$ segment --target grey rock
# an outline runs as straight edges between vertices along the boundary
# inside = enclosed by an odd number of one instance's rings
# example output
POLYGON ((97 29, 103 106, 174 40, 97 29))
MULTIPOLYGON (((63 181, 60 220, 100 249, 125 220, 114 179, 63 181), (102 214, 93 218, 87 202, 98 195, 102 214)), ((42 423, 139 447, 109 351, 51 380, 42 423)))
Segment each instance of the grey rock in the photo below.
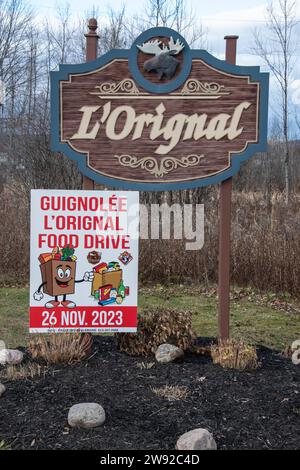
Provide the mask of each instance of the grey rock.
POLYGON ((68 422, 71 427, 76 427, 81 428, 88 429, 100 426, 105 422, 106 417, 104 408, 100 405, 96 403, 81 403, 72 406, 69 411, 68 416, 68 422))
POLYGON ((19 364, 22 362, 24 355, 21 351, 17 350, 9 349, 1 349, 0 352, 0 364, 5 365, 3 364, 15 365, 19 364))
POLYGON ((181 358, 185 355, 184 354, 183 350, 171 344, 166 343, 159 346, 155 354, 156 360, 161 363, 168 363, 180 358, 181 358))
POLYGON ((215 441, 211 433, 205 429, 199 428, 190 431, 182 435, 178 440, 176 446, 176 450, 216 450, 217 446, 215 441))

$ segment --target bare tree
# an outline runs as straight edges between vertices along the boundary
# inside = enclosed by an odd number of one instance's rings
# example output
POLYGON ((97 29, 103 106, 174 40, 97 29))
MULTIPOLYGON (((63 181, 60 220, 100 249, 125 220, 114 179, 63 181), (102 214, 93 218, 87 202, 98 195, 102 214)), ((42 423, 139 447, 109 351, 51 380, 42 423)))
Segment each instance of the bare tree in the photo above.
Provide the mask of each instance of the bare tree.
POLYGON ((99 32, 100 40, 99 42, 100 54, 107 52, 111 49, 118 48, 125 48, 130 46, 129 42, 127 27, 127 22, 125 14, 125 5, 119 11, 113 10, 111 7, 108 11, 108 15, 105 23, 100 21, 99 32))
POLYGON ((145 14, 137 15, 131 19, 127 18, 126 25, 132 40, 140 33, 148 28, 161 26, 171 28, 177 31, 185 37, 189 43, 195 47, 204 47, 206 44, 207 31, 202 27, 201 18, 197 18, 193 9, 188 3, 187 0, 145 0, 145 14))
POLYGON ((44 27, 46 34, 47 45, 51 52, 51 66, 55 67, 59 64, 70 62, 75 62, 82 59, 82 57, 78 57, 78 51, 80 56, 81 55, 77 48, 78 32, 77 25, 72 16, 71 11, 70 4, 66 2, 58 4, 56 15, 56 21, 52 21, 46 20, 44 27))
POLYGON ((31 11, 22 2, 22 0, 10 0, 0 1, 0 79, 5 84, 6 94, 5 108, 13 115, 16 109, 16 100, 17 88, 24 83, 24 72, 25 66, 24 57, 26 56, 27 42, 26 31, 30 26, 32 18, 31 11))
POLYGON ((284 142, 284 163, 285 185, 286 203, 288 203, 290 195, 290 159, 289 136, 289 92, 292 72, 294 67, 293 57, 296 47, 296 32, 295 28, 297 24, 295 14, 296 2, 292 0, 278 0, 275 5, 272 2, 267 8, 267 18, 266 31, 254 30, 255 51, 263 60, 273 74, 279 86, 281 94, 281 110, 282 134, 284 142))

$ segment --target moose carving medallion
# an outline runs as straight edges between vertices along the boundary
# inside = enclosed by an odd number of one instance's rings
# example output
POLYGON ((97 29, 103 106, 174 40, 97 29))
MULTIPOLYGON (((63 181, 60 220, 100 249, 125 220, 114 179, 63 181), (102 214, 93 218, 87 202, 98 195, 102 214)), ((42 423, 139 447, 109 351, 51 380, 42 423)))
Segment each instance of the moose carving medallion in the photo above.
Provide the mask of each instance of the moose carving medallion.
POLYGON ((144 62, 144 71, 149 72, 155 71, 161 81, 164 75, 167 79, 171 79, 174 75, 178 66, 181 63, 173 57, 183 51, 184 45, 178 38, 176 43, 171 35, 168 45, 164 44, 158 39, 152 40, 142 44, 141 46, 137 45, 138 49, 142 52, 146 54, 151 54, 156 57, 149 59, 144 62))

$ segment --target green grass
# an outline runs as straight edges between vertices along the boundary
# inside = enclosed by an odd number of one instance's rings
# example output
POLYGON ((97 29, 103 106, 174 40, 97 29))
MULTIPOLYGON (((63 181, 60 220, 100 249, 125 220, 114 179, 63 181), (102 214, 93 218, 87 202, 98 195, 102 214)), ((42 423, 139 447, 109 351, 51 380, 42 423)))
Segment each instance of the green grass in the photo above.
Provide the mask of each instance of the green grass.
MULTIPOLYGON (((300 315, 275 310, 270 307, 245 300, 231 301, 231 336, 243 339, 248 342, 260 344, 276 349, 281 350, 290 345, 296 339, 300 339, 300 315)), ((139 296, 139 306, 141 310, 146 307, 172 308, 180 310, 188 310, 193 312, 193 324, 198 336, 217 336, 217 301, 215 296, 209 297, 202 294, 200 288, 194 287, 189 289, 183 286, 176 286, 168 287, 157 286, 152 288, 141 288, 139 296)), ((0 288, 0 339, 4 340, 8 347, 13 347, 25 345, 29 336, 28 331, 28 288, 0 288)))
POLYGON ((9 450, 9 448, 4 441, 0 439, 0 451, 3 450, 9 450))
POLYGON ((27 288, 0 288, 0 337, 5 343, 7 347, 13 347, 25 345, 29 336, 28 329, 28 308, 29 294, 27 288))
MULTIPOLYGON (((231 301, 231 313, 230 318, 231 336, 237 338, 256 344, 264 345, 274 349, 281 350, 290 345, 296 339, 300 339, 300 315, 278 311, 268 306, 260 305, 245 300, 231 301)), ((146 288, 144 294, 142 288, 138 303, 142 307, 163 307, 174 308, 180 310, 188 310, 193 312, 193 326, 199 336, 217 336, 218 332, 217 317, 217 301, 216 297, 208 297, 200 293, 200 289, 191 289, 186 295, 184 286, 179 286, 176 293, 176 288, 158 287, 150 291, 146 288)))

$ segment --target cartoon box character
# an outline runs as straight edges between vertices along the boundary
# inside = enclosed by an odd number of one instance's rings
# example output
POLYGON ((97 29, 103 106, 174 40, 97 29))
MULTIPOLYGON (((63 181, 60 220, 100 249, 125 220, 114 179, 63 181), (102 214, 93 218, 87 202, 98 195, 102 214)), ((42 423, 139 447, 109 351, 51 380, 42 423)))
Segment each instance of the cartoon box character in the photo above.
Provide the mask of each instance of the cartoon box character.
POLYGON ((76 306, 76 305, 73 301, 67 300, 66 296, 75 293, 75 284, 86 281, 92 281, 94 276, 93 272, 86 272, 81 280, 75 280, 76 272, 76 258, 74 255, 74 249, 71 256, 64 256, 63 250, 58 249, 52 253, 44 253, 39 256, 42 283, 34 294, 33 296, 35 300, 39 301, 44 297, 43 293, 47 294, 55 298, 53 300, 47 301, 45 305, 46 308, 54 308, 60 306, 72 308, 76 306), (62 300, 57 299, 62 295, 62 300))

